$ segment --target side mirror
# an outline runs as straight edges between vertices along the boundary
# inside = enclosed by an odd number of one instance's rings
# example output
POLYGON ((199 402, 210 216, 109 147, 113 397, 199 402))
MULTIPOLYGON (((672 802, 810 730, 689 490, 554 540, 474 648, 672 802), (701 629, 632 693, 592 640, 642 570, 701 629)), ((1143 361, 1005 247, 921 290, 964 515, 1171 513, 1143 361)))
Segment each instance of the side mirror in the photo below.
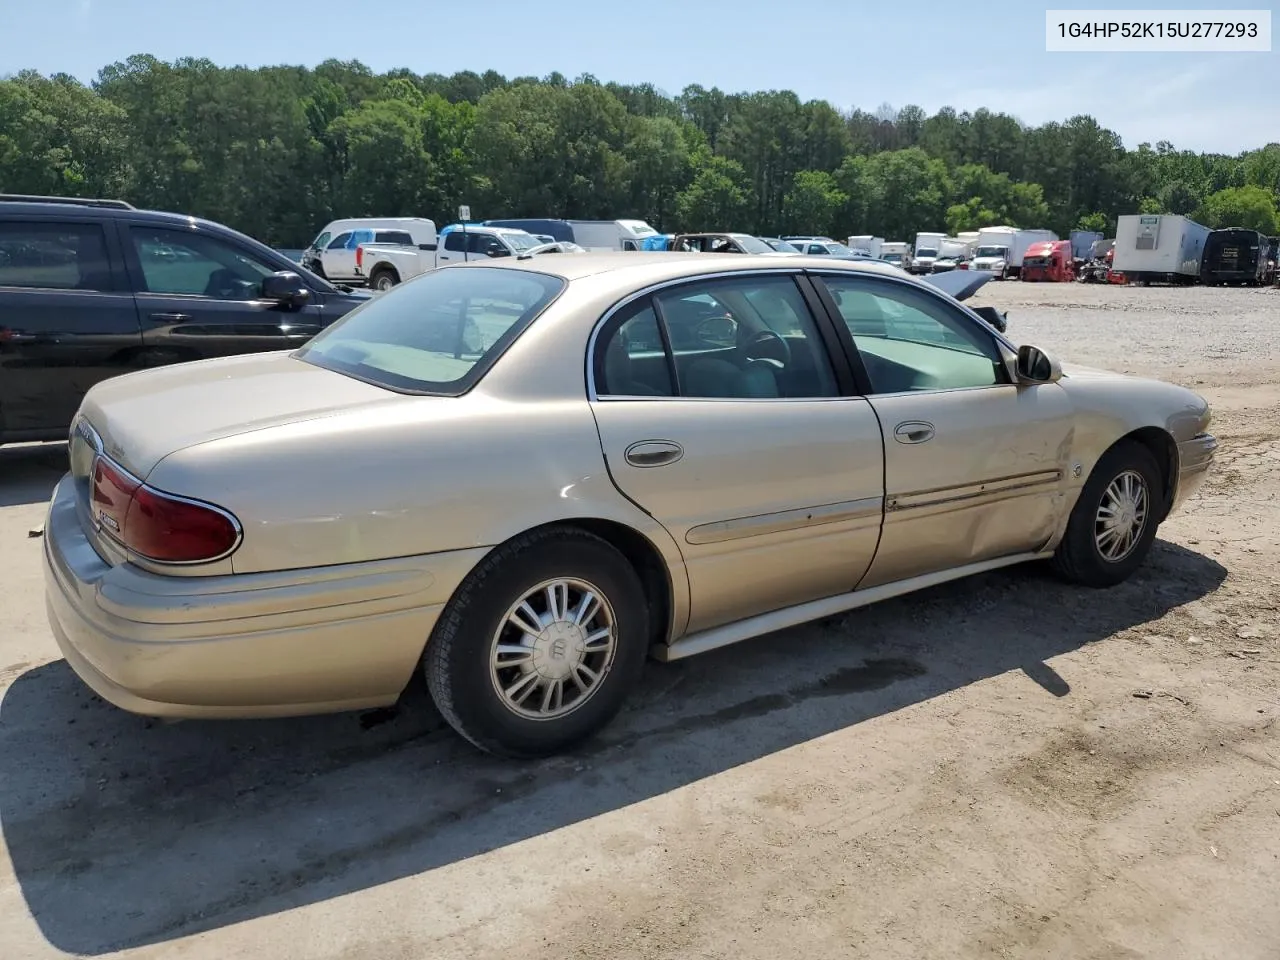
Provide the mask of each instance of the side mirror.
POLYGON ((496 258, 508 255, 508 251, 504 247, 497 243, 490 243, 486 249, 486 255, 491 258, 496 258))
POLYGON ((1024 382, 1049 383, 1058 381, 1063 374, 1059 361, 1047 352, 1030 345, 1021 345, 1018 351, 1016 365, 1017 377, 1024 382))
POLYGON ((297 273, 290 271, 278 271, 264 278, 261 285, 261 299, 295 307, 303 305, 310 297, 310 291, 297 273))

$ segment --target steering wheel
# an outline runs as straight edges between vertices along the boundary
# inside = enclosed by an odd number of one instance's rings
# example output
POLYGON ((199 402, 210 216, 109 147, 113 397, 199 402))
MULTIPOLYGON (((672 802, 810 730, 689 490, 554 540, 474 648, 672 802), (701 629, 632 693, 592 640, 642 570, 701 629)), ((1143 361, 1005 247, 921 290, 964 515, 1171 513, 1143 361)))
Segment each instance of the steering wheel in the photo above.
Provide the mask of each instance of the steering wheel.
POLYGON ((742 349, 747 361, 764 361, 782 370, 791 363, 791 349, 785 338, 771 329, 766 328, 749 337, 742 349), (770 352, 777 352, 781 356, 759 356, 754 353, 755 348, 765 344, 770 344, 770 352), (772 348, 772 343, 777 345, 776 351, 772 348))

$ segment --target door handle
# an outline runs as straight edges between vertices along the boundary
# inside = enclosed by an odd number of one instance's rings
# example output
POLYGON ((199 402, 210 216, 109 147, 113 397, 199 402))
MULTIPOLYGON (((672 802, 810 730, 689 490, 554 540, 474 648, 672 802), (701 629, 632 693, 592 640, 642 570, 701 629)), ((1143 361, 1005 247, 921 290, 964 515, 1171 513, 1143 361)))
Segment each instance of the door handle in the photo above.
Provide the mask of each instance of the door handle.
POLYGON ((192 316, 181 313, 162 313, 154 313, 150 314, 150 319, 161 322, 178 323, 184 322, 190 320, 192 316))
POLYGON ((935 430, 932 424, 921 421, 907 421, 897 425, 894 432, 895 439, 899 442, 909 444, 915 444, 925 442, 933 438, 935 434, 935 430))
POLYGON ((633 443, 626 450, 624 455, 627 462, 633 466, 643 468, 661 466, 676 462, 683 457, 684 451, 680 445, 669 441, 652 440, 633 443))

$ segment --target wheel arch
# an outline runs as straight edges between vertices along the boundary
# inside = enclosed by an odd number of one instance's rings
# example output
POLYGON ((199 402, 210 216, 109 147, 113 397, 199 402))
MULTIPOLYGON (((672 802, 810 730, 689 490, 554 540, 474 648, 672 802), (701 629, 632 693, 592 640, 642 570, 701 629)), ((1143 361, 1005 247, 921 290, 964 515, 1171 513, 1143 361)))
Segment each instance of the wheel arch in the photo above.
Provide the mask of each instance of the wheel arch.
POLYGON ((1103 451, 1103 455, 1123 442, 1135 442, 1146 448, 1153 456, 1160 469, 1163 489, 1160 503, 1159 520, 1163 521, 1169 515, 1176 492, 1179 469, 1178 462, 1178 448, 1174 437, 1165 429, 1155 426, 1145 426, 1130 431, 1119 438, 1103 451))
POLYGON ((683 575, 682 571, 673 570, 662 551, 650 537, 626 523, 601 517, 580 516, 554 519, 520 531, 494 545, 475 565, 480 568, 490 555, 514 540, 535 533, 561 529, 574 529, 599 537, 619 552, 638 575, 651 613, 649 629, 651 645, 667 644, 680 634, 682 620, 687 620, 688 597, 680 591, 674 578, 683 575))
POLYGON ((368 283, 371 285, 376 282, 377 278, 384 274, 391 274, 395 279, 397 285, 403 280, 395 266, 386 262, 379 262, 370 273, 368 283))

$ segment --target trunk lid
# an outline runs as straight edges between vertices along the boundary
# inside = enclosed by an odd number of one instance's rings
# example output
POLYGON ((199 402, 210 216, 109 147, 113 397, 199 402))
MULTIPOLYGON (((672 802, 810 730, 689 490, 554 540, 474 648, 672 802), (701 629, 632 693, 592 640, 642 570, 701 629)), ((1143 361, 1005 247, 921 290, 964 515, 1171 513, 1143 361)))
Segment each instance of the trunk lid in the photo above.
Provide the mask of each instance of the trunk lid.
POLYGON ((405 399, 398 394, 293 358, 288 352, 242 355, 157 368, 106 380, 91 389, 81 405, 80 416, 98 433, 105 453, 141 480, 168 454, 192 445, 293 422, 317 418, 372 405, 393 404, 405 399))

